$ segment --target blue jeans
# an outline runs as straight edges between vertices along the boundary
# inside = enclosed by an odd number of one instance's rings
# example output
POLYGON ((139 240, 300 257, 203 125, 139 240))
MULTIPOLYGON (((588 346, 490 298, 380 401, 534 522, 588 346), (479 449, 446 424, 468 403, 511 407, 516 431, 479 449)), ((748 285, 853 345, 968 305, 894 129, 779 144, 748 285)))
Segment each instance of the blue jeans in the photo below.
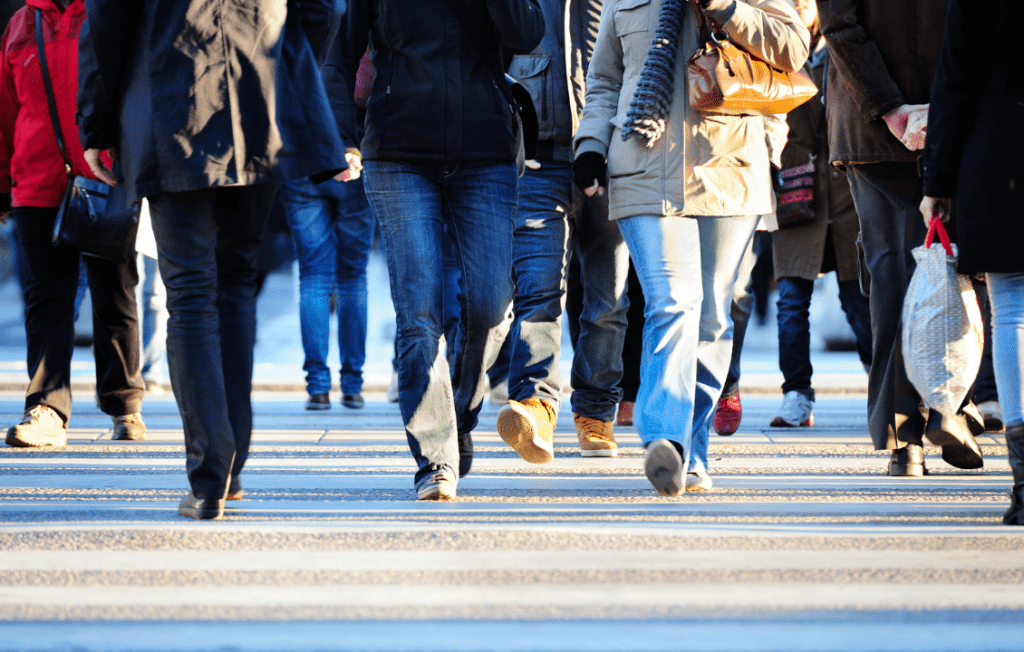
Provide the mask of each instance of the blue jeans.
POLYGON ((1024 273, 991 273, 986 274, 992 313, 993 351, 994 368, 1004 424, 1008 426, 1024 423, 1024 404, 1022 400, 1022 382, 1024 366, 1024 273))
POLYGON ((706 470, 709 427, 729 369, 733 334, 730 312, 737 272, 757 225, 756 218, 700 217, 667 218, 651 216, 638 216, 618 220, 618 225, 629 248, 646 301, 640 388, 634 413, 637 430, 645 443, 661 438, 678 442, 689 452, 687 462, 690 471, 706 470))
MULTIPOLYGON (((779 365, 784 377, 782 392, 798 391, 814 402, 815 393, 811 385, 813 369, 810 359, 810 329, 809 314, 814 281, 797 277, 778 278, 778 313, 779 365)), ((863 350, 870 361, 871 346, 870 314, 867 299, 860 294, 858 280, 839 281, 839 295, 841 306, 854 332, 859 350, 863 350)))
POLYGON ((503 339, 503 321, 512 295, 511 264, 511 240, 516 207, 517 176, 513 163, 427 164, 372 160, 365 162, 366 197, 379 223, 387 257, 391 289, 396 312, 399 403, 410 447, 418 466, 417 483, 439 470, 454 482, 458 479, 459 459, 458 437, 468 435, 476 425, 485 387, 485 371, 494 362, 503 339), (458 269, 461 300, 460 344, 453 372, 446 359, 444 249, 451 246, 458 269))
POLYGON ((367 322, 367 299, 366 268, 374 234, 374 221, 366 200, 362 179, 346 182, 331 180, 318 184, 303 179, 280 185, 280 197, 292 235, 299 264, 301 333, 304 352, 307 390, 311 394, 328 393, 331 386, 331 373, 327 363, 330 329, 330 296, 337 291, 339 357, 341 365, 340 382, 342 394, 358 394, 362 387, 362 370, 364 365, 367 322))
POLYGON ((139 252, 137 259, 140 280, 135 290, 137 303, 140 308, 141 324, 141 372, 144 382, 166 383, 165 372, 165 363, 168 314, 166 304, 166 291, 160 274, 157 260, 139 252))
POLYGON ((629 261, 628 252, 616 225, 609 220, 606 197, 587 197, 574 186, 569 164, 543 161, 539 170, 527 170, 520 183, 519 206, 513 240, 514 318, 509 376, 509 399, 520 401, 537 396, 558 409, 563 385, 558 370, 562 335, 561 318, 564 309, 570 252, 575 248, 580 261, 583 298, 579 337, 574 353, 571 376, 573 413, 608 421, 613 420, 621 395, 622 353, 628 304, 625 291, 629 261))

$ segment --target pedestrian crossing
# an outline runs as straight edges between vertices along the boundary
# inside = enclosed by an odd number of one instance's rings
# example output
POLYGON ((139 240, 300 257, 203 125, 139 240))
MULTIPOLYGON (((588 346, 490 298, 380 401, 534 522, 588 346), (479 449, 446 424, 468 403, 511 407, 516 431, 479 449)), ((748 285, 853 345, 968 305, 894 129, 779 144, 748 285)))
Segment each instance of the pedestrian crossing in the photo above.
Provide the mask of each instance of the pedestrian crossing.
MULTIPOLYGON (((245 500, 232 502, 223 521, 197 522, 178 517, 176 503, 187 490, 180 421, 172 398, 146 399, 147 442, 110 442, 109 421, 92 406, 77 403, 66 450, 0 450, 0 650, 681 650, 1021 650, 1020 620, 1024 610, 1024 529, 1000 525, 1011 482, 1002 435, 982 437, 985 469, 963 472, 942 463, 936 448, 926 449, 931 476, 893 479, 884 476, 886 453, 873 451, 866 435, 863 394, 821 395, 816 405, 817 428, 796 430, 767 428, 779 396, 744 396, 744 424, 732 438, 712 436, 710 455, 715 492, 667 498, 656 495, 643 475, 641 443, 632 428, 618 428, 619 458, 579 458, 570 419, 563 418, 555 436, 556 461, 543 467, 525 464, 499 440, 493 427, 497 408, 485 406, 477 432, 474 471, 459 483, 459 499, 450 503, 416 503, 412 483, 413 468, 397 407, 371 395, 365 410, 305 414, 299 394, 256 395, 254 445, 243 478, 245 500)), ((0 416, 13 423, 20 413, 20 396, 1 394, 0 416)))

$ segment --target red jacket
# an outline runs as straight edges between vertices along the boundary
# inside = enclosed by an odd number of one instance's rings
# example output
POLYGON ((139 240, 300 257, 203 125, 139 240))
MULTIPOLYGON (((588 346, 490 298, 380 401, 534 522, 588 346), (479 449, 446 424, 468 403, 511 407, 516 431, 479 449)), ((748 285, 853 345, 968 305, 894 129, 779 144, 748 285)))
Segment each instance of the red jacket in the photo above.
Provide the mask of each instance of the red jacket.
POLYGON ((12 17, 0 44, 0 193, 11 193, 11 206, 54 207, 59 205, 67 183, 67 176, 52 124, 39 62, 36 35, 36 8, 42 9, 44 45, 67 154, 74 174, 94 178, 85 161, 75 121, 78 67, 78 36, 86 17, 84 0, 73 0, 62 13, 54 0, 27 0, 27 4, 12 17))

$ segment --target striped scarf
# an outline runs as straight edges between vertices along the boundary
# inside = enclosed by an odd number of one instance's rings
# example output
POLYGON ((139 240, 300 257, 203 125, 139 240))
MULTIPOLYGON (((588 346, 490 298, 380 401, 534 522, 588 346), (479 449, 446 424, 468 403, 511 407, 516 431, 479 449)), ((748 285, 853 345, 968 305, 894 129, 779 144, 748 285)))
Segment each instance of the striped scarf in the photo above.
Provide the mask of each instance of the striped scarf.
POLYGON ((632 137, 640 139, 650 149, 664 133, 673 98, 678 43, 684 16, 688 4, 687 0, 664 0, 660 10, 655 36, 645 59, 636 90, 628 108, 622 131, 622 140, 627 140, 632 137))

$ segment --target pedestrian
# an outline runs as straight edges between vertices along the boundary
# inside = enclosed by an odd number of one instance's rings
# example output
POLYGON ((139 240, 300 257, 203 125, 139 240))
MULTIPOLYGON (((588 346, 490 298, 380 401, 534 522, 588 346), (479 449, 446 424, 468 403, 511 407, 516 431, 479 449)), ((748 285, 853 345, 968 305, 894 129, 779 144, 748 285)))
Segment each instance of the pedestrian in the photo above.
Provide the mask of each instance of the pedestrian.
POLYGON ((140 414, 144 388, 140 370, 139 325, 134 290, 138 278, 135 261, 115 262, 83 254, 68 245, 51 245, 53 227, 70 173, 96 179, 86 163, 75 123, 78 38, 86 10, 83 0, 31 0, 11 18, 0 46, 0 136, 5 141, 0 151, 0 222, 9 211, 17 232, 24 304, 29 382, 23 421, 7 430, 6 444, 21 447, 66 446, 67 425, 72 413, 71 368, 74 336, 75 301, 79 283, 80 261, 84 265, 92 298, 93 350, 96 366, 96 390, 98 407, 112 418, 114 440, 144 440, 146 429, 140 414), (45 57, 63 146, 59 145, 42 73, 37 27, 41 29, 45 57))
POLYGON ((970 424, 964 413, 944 418, 935 411, 926 417, 920 412, 921 397, 906 376, 901 345, 901 312, 907 287, 915 266, 910 250, 922 244, 927 233, 917 213, 923 190, 916 163, 924 144, 923 129, 908 129, 909 122, 924 126, 932 82, 940 54, 948 0, 817 0, 821 29, 830 53, 826 97, 830 163, 845 168, 859 220, 866 264, 870 275, 869 299, 872 330, 872 360, 868 383, 868 428, 876 450, 892 450, 887 471, 890 476, 924 476, 923 436, 943 445, 943 459, 962 468, 975 468, 981 464, 981 453, 970 427, 983 431, 980 415, 974 412, 970 424))
POLYGON ((1014 40, 1024 19, 1024 5, 1014 0, 998 0, 986 4, 983 13, 959 0, 950 0, 941 53, 932 87, 922 168, 925 192, 919 208, 926 223, 935 215, 948 220, 954 199, 957 205, 958 272, 967 274, 986 273, 992 309, 993 358, 1010 464, 1014 481, 1010 505, 1002 518, 1006 525, 1024 525, 1024 401, 1022 395, 1024 373, 1024 259, 1019 250, 1024 236, 1024 190, 1018 182, 1024 172, 1024 78, 1014 40))
MULTIPOLYGON (((410 447, 418 468, 414 480, 419 500, 446 500, 456 497, 458 478, 469 472, 472 460, 472 433, 486 388, 485 372, 495 360, 507 327, 502 325, 512 296, 511 238, 517 188, 516 153, 510 108, 497 84, 504 84, 502 51, 525 54, 537 46, 543 34, 543 17, 535 0, 493 0, 466 4, 449 0, 355 0, 350 4, 343 41, 351 80, 355 80, 358 61, 369 44, 375 75, 368 101, 364 135, 360 141, 353 119, 345 133, 346 147, 360 148, 367 198, 379 224, 387 260, 397 322, 397 368, 399 403, 410 447), (446 349, 457 344, 446 339, 443 259, 450 246, 458 269, 460 323, 454 370, 450 369, 446 349)), ((331 99, 352 105, 351 93, 331 99)))
MULTIPOLYGON (((782 155, 782 180, 779 201, 779 214, 793 216, 794 222, 783 225, 772 233, 774 272, 778 287, 777 318, 778 323, 779 367, 783 374, 783 402, 771 422, 771 427, 805 427, 814 425, 813 407, 816 397, 811 381, 813 370, 810 358, 810 331, 809 312, 815 280, 822 274, 836 271, 840 304, 854 333, 857 350, 863 364, 871 365, 871 322, 868 301, 861 293, 858 280, 856 239, 859 232, 858 218, 844 173, 829 165, 825 108, 819 94, 788 114, 789 138, 782 155)), ((822 87, 827 49, 821 34, 814 0, 796 0, 797 9, 811 33, 811 54, 805 69, 818 86, 822 87)))
MULTIPOLYGON (((699 30, 694 5, 676 0, 611 0, 606 3, 588 75, 584 115, 575 138, 574 180, 589 193, 609 191, 609 216, 616 220, 631 253, 646 301, 641 387, 635 409, 635 425, 646 447, 645 471, 655 490, 665 495, 711 490, 712 482, 707 472, 708 435, 712 416, 728 371, 731 354, 730 308, 738 267, 761 216, 773 210, 764 117, 705 115, 687 104, 686 59, 698 48, 699 30), (657 89, 651 103, 668 111, 664 117, 634 99, 639 84, 657 89), (650 47, 657 29, 659 47, 650 47)), ((704 11, 743 48, 781 70, 797 71, 807 58, 809 35, 789 0, 700 0, 704 11)))
POLYGON ((136 299, 139 309, 141 328, 141 370, 146 392, 153 394, 161 394, 165 393, 166 377, 166 344, 168 315, 165 288, 159 271, 157 249, 147 202, 143 202, 140 213, 139 226, 136 242, 136 262, 140 278, 136 290, 136 299))
POLYGON ((553 460, 553 433, 564 387, 558 368, 561 352, 561 325, 570 257, 577 257, 583 308, 577 316, 579 333, 575 342, 571 374, 571 401, 580 454, 585 457, 613 457, 619 454, 613 431, 616 409, 621 397, 622 354, 628 304, 625 292, 629 261, 628 252, 616 225, 608 219, 608 198, 602 194, 588 196, 572 182, 572 137, 582 115, 586 76, 600 20, 602 0, 540 0, 545 20, 545 37, 532 52, 512 58, 509 73, 529 90, 539 117, 538 154, 528 166, 519 186, 519 205, 513 237, 512 270, 515 286, 508 402, 497 414, 498 435, 528 462, 543 463, 553 460))
POLYGON ((344 151, 318 69, 345 5, 339 0, 305 0, 300 4, 274 0, 242 0, 228 4, 189 0, 153 0, 143 3, 91 0, 80 46, 79 123, 89 165, 105 182, 126 184, 129 199, 148 198, 168 305, 167 350, 171 383, 183 422, 190 491, 179 504, 180 515, 207 520, 223 516, 225 500, 243 497, 239 475, 247 459, 252 425, 251 393, 255 331, 256 261, 277 182, 307 177, 327 179, 345 168, 344 151), (123 166, 120 181, 100 164, 99 152, 113 149, 123 166))

